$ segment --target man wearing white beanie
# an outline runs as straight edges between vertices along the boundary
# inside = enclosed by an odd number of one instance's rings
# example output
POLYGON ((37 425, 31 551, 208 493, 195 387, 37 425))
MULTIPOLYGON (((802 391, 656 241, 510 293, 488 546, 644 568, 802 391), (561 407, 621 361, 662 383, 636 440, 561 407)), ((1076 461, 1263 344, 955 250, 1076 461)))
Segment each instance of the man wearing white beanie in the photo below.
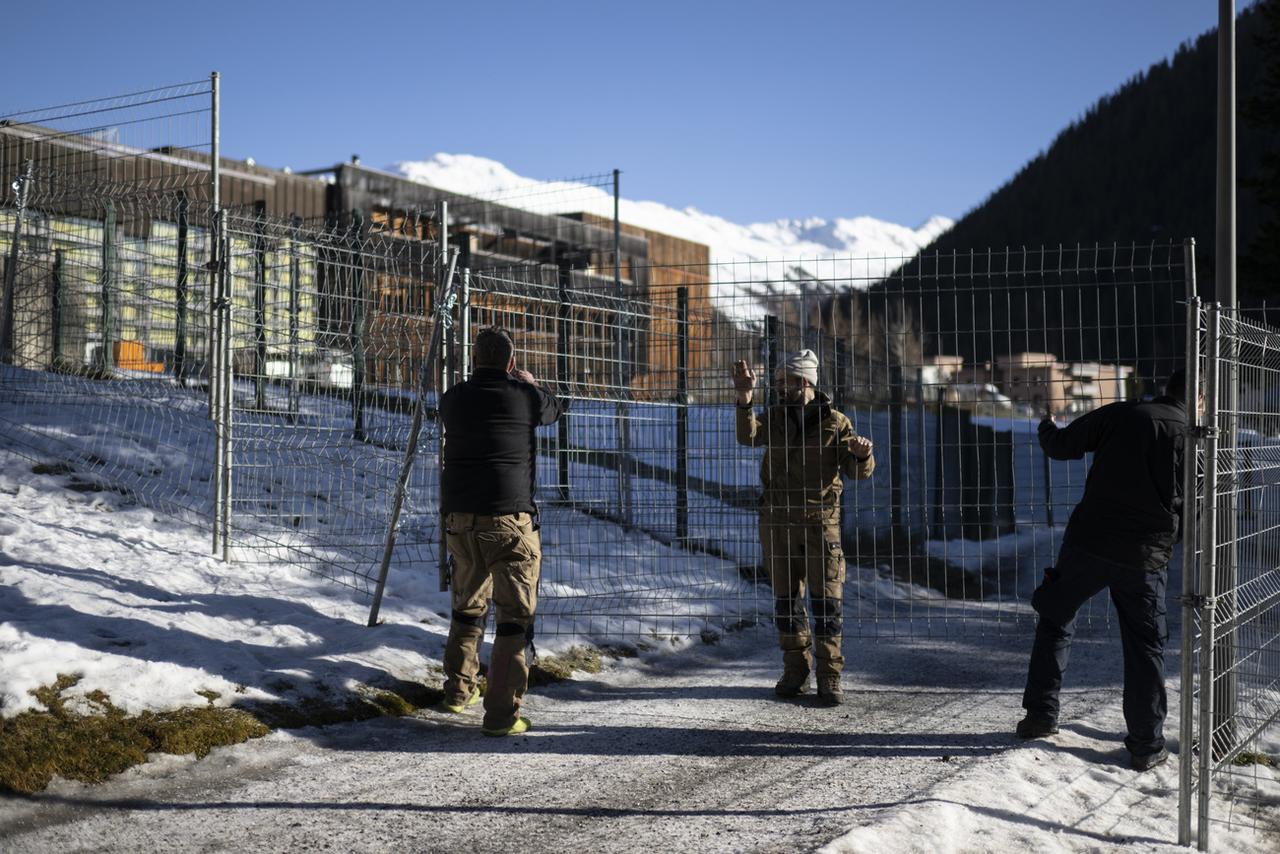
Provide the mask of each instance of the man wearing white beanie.
POLYGON ((856 434, 848 417, 831 407, 830 397, 817 390, 819 360, 810 349, 789 354, 775 376, 782 402, 757 417, 752 405, 756 376, 744 360, 735 362, 733 378, 737 394, 736 439, 743 445, 766 448, 761 465, 762 492, 759 524, 763 556, 775 599, 775 617, 785 670, 774 689, 778 696, 790 698, 805 692, 815 656, 819 701, 829 705, 842 704, 842 599, 845 569, 839 520, 842 474, 852 479, 869 478, 875 468, 871 441, 856 434), (813 632, 811 637, 805 608, 806 587, 813 609, 813 632))

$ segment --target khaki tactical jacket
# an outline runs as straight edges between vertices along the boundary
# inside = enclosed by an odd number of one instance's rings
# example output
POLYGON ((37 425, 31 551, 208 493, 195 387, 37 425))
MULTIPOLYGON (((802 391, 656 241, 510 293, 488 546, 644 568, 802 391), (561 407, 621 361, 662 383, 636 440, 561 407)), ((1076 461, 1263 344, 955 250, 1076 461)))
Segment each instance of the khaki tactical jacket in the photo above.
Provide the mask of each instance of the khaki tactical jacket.
POLYGON ((831 407, 829 396, 818 391, 814 400, 804 407, 780 405, 767 409, 759 419, 750 405, 736 408, 736 439, 743 445, 766 448, 761 467, 762 509, 791 516, 823 518, 838 510, 843 485, 841 473, 852 479, 868 479, 874 470, 874 457, 859 461, 848 445, 856 434, 848 417, 831 407))

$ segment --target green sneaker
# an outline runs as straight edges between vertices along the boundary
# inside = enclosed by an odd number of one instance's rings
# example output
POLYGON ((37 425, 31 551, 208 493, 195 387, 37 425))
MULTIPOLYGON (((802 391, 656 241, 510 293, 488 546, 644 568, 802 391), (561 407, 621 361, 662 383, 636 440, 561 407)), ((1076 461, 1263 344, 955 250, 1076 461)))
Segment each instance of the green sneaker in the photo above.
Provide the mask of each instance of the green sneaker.
POLYGON ((528 718, 520 717, 511 725, 507 727, 494 729, 483 728, 482 731, 485 736, 499 737, 510 735, 516 735, 524 733, 531 728, 531 723, 528 718))
POLYGON ((463 701, 456 703, 450 703, 442 700, 439 708, 443 711, 450 713, 457 714, 461 713, 467 708, 476 704, 480 701, 481 697, 480 691, 477 687, 472 693, 471 696, 463 701))

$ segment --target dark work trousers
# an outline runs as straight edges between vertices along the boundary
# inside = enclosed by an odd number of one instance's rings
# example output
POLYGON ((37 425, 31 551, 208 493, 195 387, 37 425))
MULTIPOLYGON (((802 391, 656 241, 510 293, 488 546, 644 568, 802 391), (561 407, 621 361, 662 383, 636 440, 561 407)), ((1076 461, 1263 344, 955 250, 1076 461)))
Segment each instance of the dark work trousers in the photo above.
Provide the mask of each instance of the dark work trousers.
POLYGON ((1076 614, 1082 605, 1095 594, 1108 587, 1117 612, 1123 650, 1124 670, 1123 712, 1128 730, 1125 745, 1135 755, 1154 753, 1164 747, 1163 724, 1168 707, 1164 682, 1164 645, 1167 639, 1165 595, 1167 569, 1151 572, 1099 558, 1078 549, 1063 548, 1057 563, 1034 593, 1030 602, 1039 615, 1022 705, 1031 716, 1057 720, 1059 712, 1059 695, 1063 673, 1067 667, 1076 614))

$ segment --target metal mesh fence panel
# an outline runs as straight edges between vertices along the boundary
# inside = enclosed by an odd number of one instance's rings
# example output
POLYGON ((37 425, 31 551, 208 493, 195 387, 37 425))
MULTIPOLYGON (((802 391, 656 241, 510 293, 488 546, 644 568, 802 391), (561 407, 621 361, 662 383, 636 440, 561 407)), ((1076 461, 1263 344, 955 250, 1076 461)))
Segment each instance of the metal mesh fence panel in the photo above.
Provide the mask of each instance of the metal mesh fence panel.
POLYGON ((0 116, 0 262, 3 266, 0 318, 0 420, 32 457, 69 477, 75 489, 116 489, 159 509, 205 524, 208 518, 211 436, 204 397, 209 339, 210 202, 214 194, 209 157, 214 148, 216 85, 214 79, 0 116))
POLYGON ((1197 576, 1189 601, 1195 607, 1194 644, 1184 645, 1185 654, 1194 655, 1198 677, 1196 690, 1184 698, 1184 739, 1195 746, 1184 761, 1194 760, 1194 768, 1184 769, 1181 840, 1190 842, 1191 792, 1196 793, 1198 845, 1207 851, 1214 823, 1250 828, 1266 836, 1280 831, 1280 772, 1280 574, 1280 518, 1276 506, 1280 491, 1280 329, 1213 304, 1198 312, 1205 342, 1202 390, 1205 398, 1204 466, 1197 576))
POLYGON ((11 344, 0 384, 0 417, 7 431, 40 462, 57 463, 79 488, 124 490, 147 505, 207 525, 213 435, 207 420, 208 274, 205 268, 210 234, 206 211, 192 206, 184 195, 163 194, 139 198, 54 195, 52 201, 34 186, 29 189, 18 250, 12 250, 17 211, 0 213, 0 242, 8 242, 14 270, 3 311, 11 344))
MULTIPOLYGON (((1183 245, 1128 245, 888 259, 758 262, 631 269, 620 287, 586 263, 471 270, 468 323, 505 325, 515 336, 519 363, 572 402, 568 416, 541 436, 538 494, 543 511, 544 565, 540 631, 620 636, 715 631, 734 624, 775 624, 779 606, 770 578, 780 560, 801 567, 847 559, 847 581, 820 598, 839 600, 846 635, 919 634, 999 631, 1029 622, 1028 597, 1055 556, 1066 520, 1083 487, 1088 460, 1051 462, 1039 451, 1035 428, 1046 409, 1062 420, 1115 400, 1151 395, 1182 360, 1184 320, 1177 305, 1188 288, 1183 245), (814 485, 760 468, 763 451, 738 441, 732 366, 744 361, 758 380, 753 411, 766 421, 779 399, 773 378, 789 353, 812 350, 821 399, 875 445, 875 473, 863 481, 846 477, 842 496, 830 492, 795 518, 761 519, 762 494, 808 496, 814 485), (823 532, 816 541, 777 546, 775 541, 809 511, 823 532)), ((797 424, 775 450, 799 471, 811 452, 797 424)), ((1103 618, 1106 603, 1098 600, 1083 618, 1103 618)))
MULTIPOLYGON (((440 257, 435 243, 421 238, 434 235, 437 225, 426 216, 401 221, 400 228, 372 225, 357 216, 335 228, 315 230, 258 214, 226 216, 228 348, 225 408, 219 418, 226 437, 227 548, 237 560, 284 560, 367 593, 379 566, 414 405, 424 380, 433 407, 435 379, 423 377, 440 257)), ((398 561, 414 563, 434 560, 429 545, 437 540, 438 472, 433 449, 439 441, 432 418, 419 440, 425 463, 414 467, 399 525, 398 561)))

